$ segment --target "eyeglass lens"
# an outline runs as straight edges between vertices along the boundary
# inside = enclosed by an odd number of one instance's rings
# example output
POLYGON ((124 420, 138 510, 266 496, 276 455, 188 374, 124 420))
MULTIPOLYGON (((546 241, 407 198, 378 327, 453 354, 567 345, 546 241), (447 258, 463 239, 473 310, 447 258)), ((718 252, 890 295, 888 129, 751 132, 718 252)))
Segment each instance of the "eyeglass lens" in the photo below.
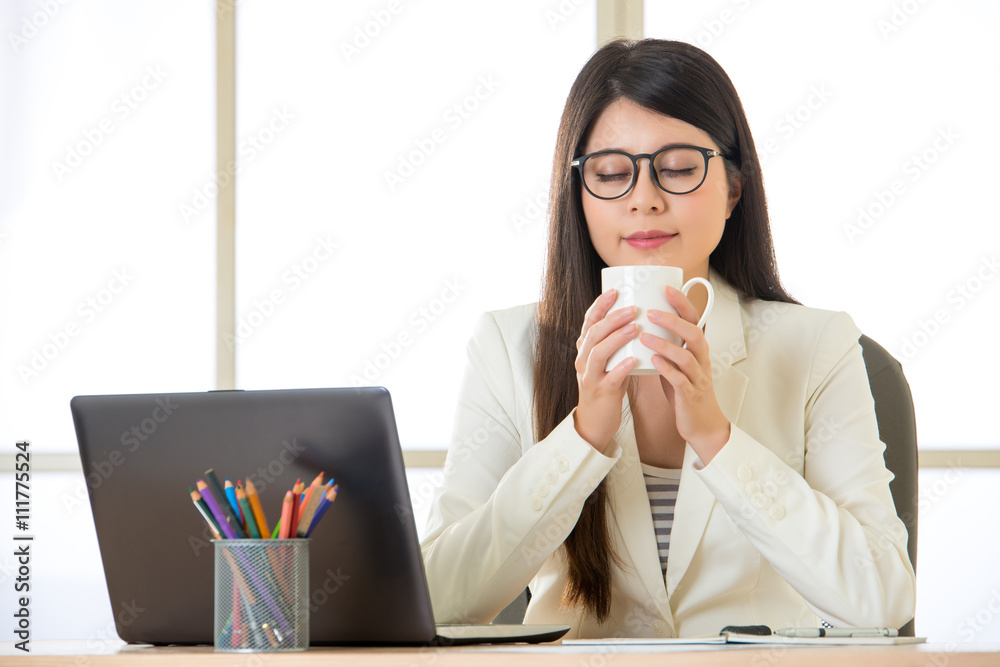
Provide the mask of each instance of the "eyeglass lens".
MULTIPOLYGON (((655 176, 662 188, 671 193, 684 194, 697 188, 704 178, 706 167, 705 156, 696 149, 678 147, 665 150, 656 155, 653 167, 655 176)), ((589 157, 584 164, 584 179, 589 190, 595 195, 605 198, 613 198, 624 195, 631 187, 633 176, 633 164, 629 156, 619 153, 604 153, 589 157)))

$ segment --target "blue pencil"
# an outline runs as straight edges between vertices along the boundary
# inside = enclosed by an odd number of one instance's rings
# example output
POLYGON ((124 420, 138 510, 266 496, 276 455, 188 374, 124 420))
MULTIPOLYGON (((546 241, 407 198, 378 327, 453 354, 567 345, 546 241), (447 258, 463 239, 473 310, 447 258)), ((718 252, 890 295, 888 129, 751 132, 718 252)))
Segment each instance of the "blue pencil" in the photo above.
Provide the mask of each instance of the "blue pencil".
POLYGON ((235 487, 228 478, 225 481, 225 485, 224 490, 229 503, 237 519, 240 519, 241 524, 245 523, 236 493, 235 487))
POLYGON ((303 536, 308 537, 314 529, 331 504, 335 499, 339 489, 339 485, 335 485, 328 490, 320 502, 315 511, 313 518, 303 536))

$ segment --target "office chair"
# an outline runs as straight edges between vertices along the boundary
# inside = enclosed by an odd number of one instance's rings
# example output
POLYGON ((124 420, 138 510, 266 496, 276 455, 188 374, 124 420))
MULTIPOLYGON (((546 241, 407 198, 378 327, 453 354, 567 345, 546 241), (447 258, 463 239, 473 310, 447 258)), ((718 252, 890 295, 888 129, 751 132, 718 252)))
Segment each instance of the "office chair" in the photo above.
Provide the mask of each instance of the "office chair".
MULTIPOLYGON (((890 487, 897 514, 906 526, 908 533, 907 552, 912 565, 916 569, 918 496, 918 461, 915 416, 911 392, 899 362, 877 343, 863 334, 860 339, 876 413, 880 438, 885 444, 884 458, 886 467, 895 475, 890 487)), ((914 621, 911 620, 898 630, 901 636, 915 636, 914 621)))
MULTIPOLYGON (((894 475, 890 488, 897 514, 906 526, 908 533, 907 551, 912 565, 916 568, 918 481, 915 415, 910 389, 899 362, 877 343, 862 334, 860 341, 874 403, 880 438, 885 444, 884 458, 886 466, 894 475)), ((531 594, 526 589, 496 617, 494 623, 521 623, 531 594)), ((911 620, 898 630, 901 636, 914 636, 914 621, 911 620)))

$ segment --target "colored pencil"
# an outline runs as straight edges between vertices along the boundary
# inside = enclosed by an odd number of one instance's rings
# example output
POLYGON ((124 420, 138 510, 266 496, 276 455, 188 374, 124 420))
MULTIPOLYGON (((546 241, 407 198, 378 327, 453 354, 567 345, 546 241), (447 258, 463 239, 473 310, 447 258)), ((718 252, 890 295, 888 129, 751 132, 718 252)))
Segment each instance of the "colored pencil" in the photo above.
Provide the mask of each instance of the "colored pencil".
MULTIPOLYGON (((313 495, 315 489, 322 487, 322 478, 324 473, 322 471, 310 484, 303 492, 301 498, 301 507, 304 508, 308 505, 313 495)), ((298 512, 296 524, 300 522, 303 512, 298 512)))
POLYGON ((233 597, 232 604, 232 630, 231 634, 232 640, 232 647, 237 648, 242 648, 246 639, 244 635, 244 624, 242 619, 241 598, 238 586, 234 580, 232 588, 233 597))
POLYGON ((202 497, 205 501, 212 514, 216 519, 223 534, 227 539, 236 539, 236 533, 229 516, 223 511, 206 483, 202 480, 198 480, 196 485, 202 497))
POLYGON ((278 538, 283 539, 288 537, 288 530, 292 523, 292 513, 294 505, 294 496, 293 491, 287 491, 282 505, 281 522, 281 527, 278 538))
POLYGON ((329 507, 335 499, 339 489, 339 485, 335 485, 325 493, 323 499, 317 508, 311 521, 307 529, 303 533, 299 532, 301 537, 309 537, 319 521, 327 511, 329 507))
POLYGON ((288 533, 285 537, 294 537, 295 529, 300 512, 301 502, 301 497, 305 489, 305 485, 298 479, 292 490, 293 495, 292 499, 293 501, 292 512, 289 521, 285 526, 284 531, 288 533))
POLYGON ((199 492, 189 487, 190 494, 195 506, 201 514, 204 519, 208 524, 213 534, 216 539, 222 539, 219 526, 208 507, 206 503, 199 492))
POLYGON ((254 519, 252 511, 247 500, 245 491, 241 488, 237 488, 235 492, 247 530, 251 538, 261 539, 261 535, 254 519))
POLYGON ((327 488, 321 482, 322 472, 306 492, 302 511, 296 524, 296 535, 300 537, 303 536, 311 522, 316 509, 323 498, 327 488))
POLYGON ((235 532, 237 537, 242 539, 247 537, 246 533, 243 529, 237 513, 235 516, 228 502, 223 488, 220 484, 216 475, 213 469, 208 469, 205 473, 205 479, 207 479, 212 492, 219 504, 219 508, 225 516, 229 517, 229 523, 235 532))
POLYGON ((270 534, 265 514, 255 487, 250 479, 248 479, 245 486, 246 495, 252 511, 257 526, 262 538, 268 538, 270 534))
POLYGON ((236 517, 240 521, 241 525, 245 525, 245 520, 242 515, 241 509, 238 502, 235 485, 227 478, 224 485, 224 491, 227 499, 236 517))

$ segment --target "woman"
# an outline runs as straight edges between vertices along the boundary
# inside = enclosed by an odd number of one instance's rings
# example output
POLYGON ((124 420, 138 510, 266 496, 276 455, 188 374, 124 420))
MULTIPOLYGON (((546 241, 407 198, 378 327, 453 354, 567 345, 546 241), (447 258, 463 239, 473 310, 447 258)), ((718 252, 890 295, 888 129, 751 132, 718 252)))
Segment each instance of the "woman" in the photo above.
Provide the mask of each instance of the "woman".
POLYGON ((423 551, 433 605, 438 622, 488 622, 528 585, 532 595, 524 622, 571 624, 570 637, 661 637, 717 634, 724 625, 817 626, 901 626, 914 615, 914 574, 906 553, 907 532, 894 511, 857 329, 847 314, 804 308, 784 292, 777 275, 757 154, 739 98, 727 75, 708 54, 684 43, 647 40, 609 43, 590 58, 573 85, 561 120, 552 178, 551 230, 542 302, 483 315, 472 338, 443 485, 434 497, 423 551), (608 265, 666 264, 711 281, 716 300, 703 331, 695 326, 706 305, 706 292, 665 289, 677 315, 649 311, 649 319, 680 336, 683 346, 643 333, 640 342, 653 350, 658 376, 630 376, 631 358, 606 371, 611 354, 638 334, 633 309, 611 310, 615 292, 600 294, 600 270, 608 265), (679 190, 672 179, 683 172, 689 183, 679 190))

